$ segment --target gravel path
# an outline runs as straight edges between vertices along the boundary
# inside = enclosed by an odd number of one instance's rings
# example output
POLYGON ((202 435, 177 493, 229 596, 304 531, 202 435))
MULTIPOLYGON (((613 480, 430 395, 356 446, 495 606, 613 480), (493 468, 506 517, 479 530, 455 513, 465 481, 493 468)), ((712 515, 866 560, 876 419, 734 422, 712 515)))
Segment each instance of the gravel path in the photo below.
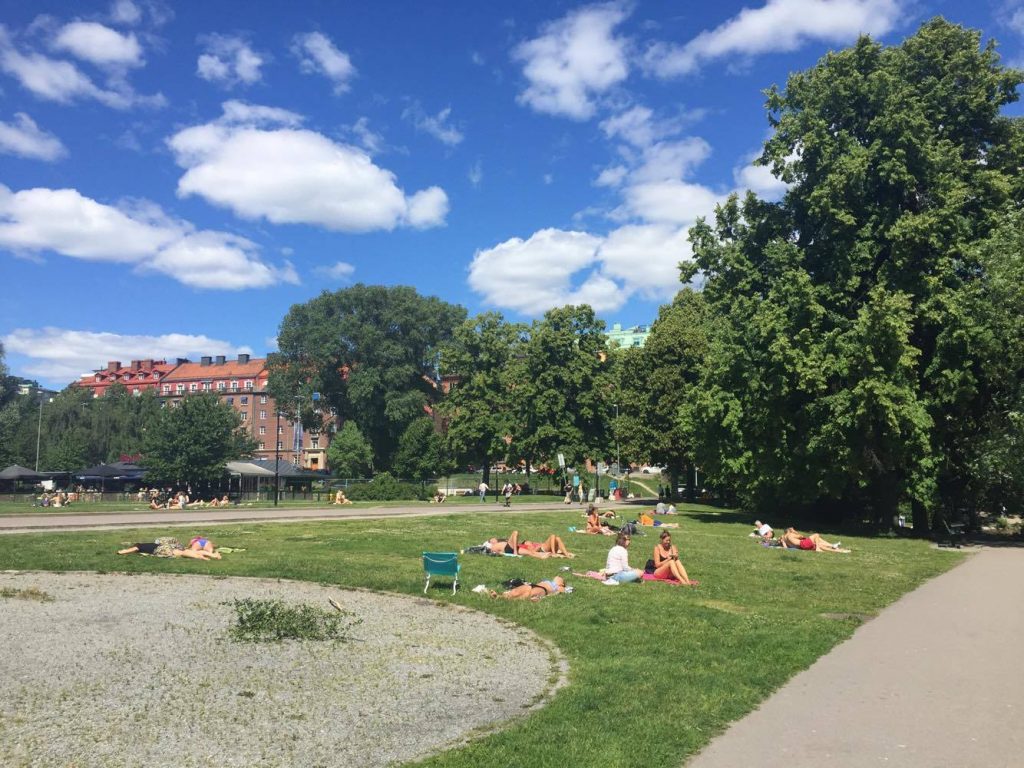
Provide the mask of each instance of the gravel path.
POLYGON ((552 680, 564 677, 564 663, 556 651, 526 630, 462 608, 409 597, 343 590, 304 582, 177 575, 58 574, 34 572, 0 572, 0 590, 35 588, 52 597, 52 602, 0 596, 0 766, 20 766, 384 766, 434 753, 544 703, 553 692, 552 680), (236 643, 225 636, 235 611, 224 602, 247 596, 326 605, 331 596, 362 620, 347 642, 236 643), (517 686, 497 686, 492 681, 513 675, 517 686))

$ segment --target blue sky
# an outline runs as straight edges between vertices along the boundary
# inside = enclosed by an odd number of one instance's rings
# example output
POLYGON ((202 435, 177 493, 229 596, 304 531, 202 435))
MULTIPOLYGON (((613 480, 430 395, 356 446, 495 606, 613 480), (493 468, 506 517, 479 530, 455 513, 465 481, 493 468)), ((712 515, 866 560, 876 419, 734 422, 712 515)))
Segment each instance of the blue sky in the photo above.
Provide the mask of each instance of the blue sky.
POLYGON ((11 2, 0 3, 0 333, 10 371, 58 388, 113 359, 273 352, 278 325, 291 305, 356 282, 409 285, 476 311, 499 310, 512 320, 530 320, 553 306, 588 301, 608 323, 649 323, 680 286, 676 264, 689 256, 686 229, 732 191, 750 188, 771 199, 784 191, 765 171, 749 165, 768 133, 762 90, 865 33, 895 44, 936 14, 996 37, 1006 62, 1023 61, 1024 3, 879 0, 771 0, 764 2, 495 3, 474 1, 346 3, 306 0, 285 3, 189 2, 11 2))

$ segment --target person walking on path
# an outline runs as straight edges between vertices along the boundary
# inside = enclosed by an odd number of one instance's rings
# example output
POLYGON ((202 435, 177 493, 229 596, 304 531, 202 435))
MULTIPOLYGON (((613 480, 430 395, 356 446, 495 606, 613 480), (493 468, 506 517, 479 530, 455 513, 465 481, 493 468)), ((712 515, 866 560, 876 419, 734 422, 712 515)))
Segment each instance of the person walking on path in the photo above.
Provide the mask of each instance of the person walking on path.
POLYGON ((514 489, 513 485, 510 482, 506 481, 502 489, 502 491, 504 498, 504 507, 510 507, 511 503, 511 499, 514 489))
POLYGON ((479 497, 481 503, 486 502, 486 495, 489 490, 489 486, 482 480, 478 487, 479 497))

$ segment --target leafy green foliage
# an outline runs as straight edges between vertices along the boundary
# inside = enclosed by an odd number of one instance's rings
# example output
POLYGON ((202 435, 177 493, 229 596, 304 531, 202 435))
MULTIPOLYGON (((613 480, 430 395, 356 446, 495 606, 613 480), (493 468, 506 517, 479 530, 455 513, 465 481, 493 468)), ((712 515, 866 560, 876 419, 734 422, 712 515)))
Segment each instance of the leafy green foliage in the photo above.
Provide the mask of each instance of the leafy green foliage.
POLYGON ((505 458, 508 448, 505 439, 513 433, 514 404, 513 391, 516 385, 514 373, 516 358, 522 354, 526 328, 519 324, 509 324, 499 313, 485 313, 465 322, 456 329, 452 340, 441 349, 441 373, 452 378, 451 388, 439 407, 447 423, 446 440, 452 453, 462 465, 473 464, 484 468, 485 481, 489 481, 489 471, 495 457, 505 458))
POLYGON ((365 477, 372 473, 373 465, 373 450, 357 425, 354 421, 348 421, 334 436, 327 451, 327 459, 332 471, 335 476, 352 478, 365 477))
POLYGON ((199 393, 190 395, 163 409, 147 431, 144 444, 144 460, 147 481, 162 483, 215 483, 223 477, 225 462, 241 458, 251 453, 255 446, 251 438, 244 429, 237 413, 213 393, 199 393))
POLYGON ((690 231, 696 259, 682 278, 703 271, 709 315, 708 365, 695 397, 684 407, 684 421, 706 470, 736 489, 746 504, 768 510, 801 506, 888 522, 901 507, 913 506, 915 527, 928 528, 927 510, 982 503, 983 493, 972 457, 992 422, 993 392, 1009 379, 1019 393, 1020 371, 993 364, 982 342, 996 338, 991 350, 1020 342, 1006 337, 1006 322, 990 312, 966 311, 989 269, 976 248, 1023 198, 1018 169, 1024 157, 1020 128, 998 113, 1015 98, 1023 73, 1000 67, 993 46, 980 47, 978 34, 936 19, 898 47, 885 48, 865 38, 848 50, 828 55, 809 71, 792 75, 784 92, 774 87, 768 94, 769 118, 775 129, 760 160, 791 185, 781 204, 733 197, 718 210, 714 227, 701 222, 690 231))
POLYGON ((397 475, 415 480, 423 480, 448 474, 454 468, 454 464, 448 457, 444 439, 435 429, 434 420, 429 417, 423 417, 413 421, 402 435, 394 463, 394 470, 397 475))
POLYGON ((365 501, 428 500, 431 496, 431 490, 419 484, 402 482, 389 473, 383 472, 374 476, 371 482, 352 484, 346 491, 346 496, 353 501, 365 501))
POLYGON ((245 598, 233 600, 231 604, 235 611, 235 622, 228 631, 232 639, 243 642, 279 642, 284 640, 337 641, 347 640, 349 630, 360 623, 362 619, 353 619, 354 614, 346 611, 328 610, 309 604, 288 605, 281 600, 245 598))
MULTIPOLYGON (((433 297, 421 297, 413 288, 358 285, 332 293, 326 292, 304 304, 294 305, 282 322, 278 336, 279 352, 269 357, 269 391, 285 410, 296 396, 309 403, 312 391, 321 392, 322 404, 331 408, 344 421, 355 421, 374 449, 374 466, 390 468, 401 434, 439 395, 436 385, 438 347, 451 338, 455 327, 465 318, 465 309, 433 297)), ((307 427, 315 423, 315 413, 303 410, 301 416, 307 427)))

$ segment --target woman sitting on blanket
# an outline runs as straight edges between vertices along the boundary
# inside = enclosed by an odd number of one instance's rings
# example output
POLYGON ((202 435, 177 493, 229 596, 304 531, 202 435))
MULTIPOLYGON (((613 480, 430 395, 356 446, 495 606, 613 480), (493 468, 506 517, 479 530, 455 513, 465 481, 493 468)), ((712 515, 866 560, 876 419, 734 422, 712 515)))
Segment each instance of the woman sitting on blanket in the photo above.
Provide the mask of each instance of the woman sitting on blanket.
POLYGON ((615 535, 615 532, 607 525, 602 522, 596 507, 589 507, 586 522, 586 533, 590 534, 611 535, 615 535))
POLYGON ((663 531, 660 535, 660 542, 654 547, 653 558, 655 570, 652 575, 661 580, 675 580, 684 585, 696 586, 698 582, 690 580, 685 569, 679 560, 678 549, 672 544, 670 531, 663 531))
POLYGON ((606 565, 601 574, 604 578, 604 583, 608 585, 614 585, 636 581, 642 578, 643 572, 638 569, 630 568, 628 561, 628 548, 632 538, 627 534, 620 532, 617 538, 616 545, 611 548, 606 559, 606 565))
POLYGON ((519 541, 519 531, 512 531, 507 539, 491 538, 484 545, 493 553, 497 553, 528 556, 540 559, 544 559, 552 556, 573 558, 575 555, 569 552, 560 537, 553 535, 549 536, 544 542, 519 541))
POLYGON ((488 593, 491 598, 514 599, 527 599, 535 602, 548 596, 567 592, 564 580, 561 576, 557 576, 553 579, 541 581, 534 584, 524 584, 499 594, 492 590, 488 593))
POLYGON ((804 536, 790 526, 779 539, 780 545, 784 548, 797 548, 802 550, 822 552, 848 553, 852 550, 840 548, 839 543, 832 544, 824 540, 817 532, 804 536))

